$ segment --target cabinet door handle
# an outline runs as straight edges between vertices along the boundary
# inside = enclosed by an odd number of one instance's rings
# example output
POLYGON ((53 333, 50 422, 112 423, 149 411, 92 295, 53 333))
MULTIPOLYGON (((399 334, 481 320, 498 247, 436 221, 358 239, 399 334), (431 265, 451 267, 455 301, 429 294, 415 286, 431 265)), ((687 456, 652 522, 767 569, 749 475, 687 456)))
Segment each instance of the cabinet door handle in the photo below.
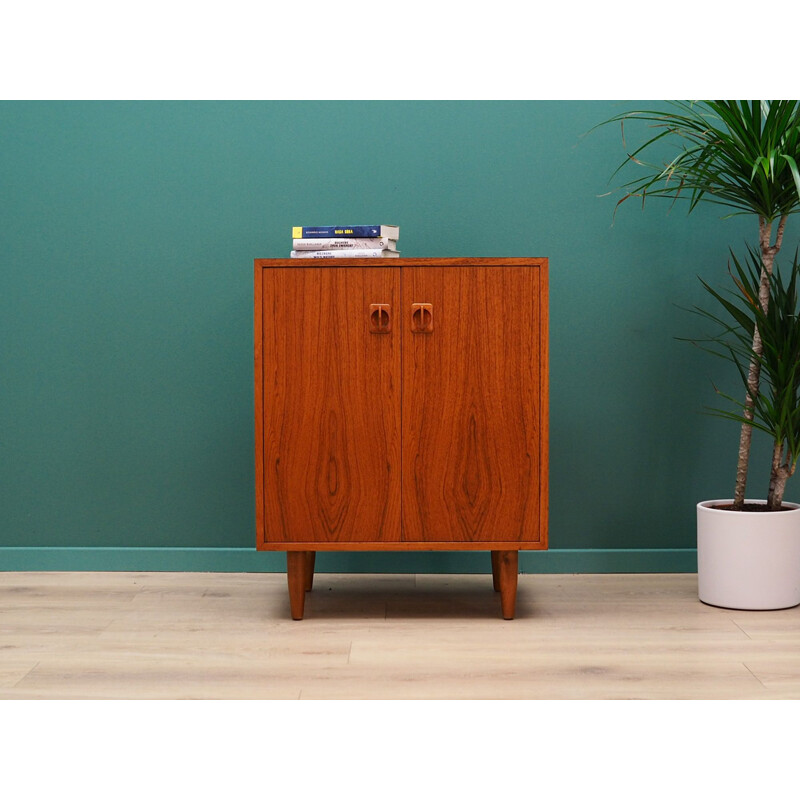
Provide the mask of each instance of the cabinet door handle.
POLYGON ((412 303, 412 320, 411 327, 413 333, 433 333, 433 313, 432 304, 428 303, 412 303))
POLYGON ((383 333, 389 333, 391 329, 391 316, 389 304, 371 304, 369 307, 369 321, 370 333, 382 334, 383 333))

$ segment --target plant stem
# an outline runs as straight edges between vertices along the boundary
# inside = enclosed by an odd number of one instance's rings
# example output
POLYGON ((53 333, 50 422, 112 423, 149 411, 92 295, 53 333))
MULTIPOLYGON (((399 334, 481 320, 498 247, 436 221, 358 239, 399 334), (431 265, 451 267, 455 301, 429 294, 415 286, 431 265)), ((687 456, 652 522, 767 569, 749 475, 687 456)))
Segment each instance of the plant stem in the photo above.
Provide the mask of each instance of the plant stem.
MULTIPOLYGON (((750 448, 751 444, 754 400, 758 393, 760 374, 760 358, 763 353, 763 346, 757 325, 754 330, 752 346, 753 355, 750 361, 747 384, 747 393, 744 405, 744 418, 749 421, 742 424, 739 447, 733 509, 741 510, 744 504, 750 448)), ((763 217, 759 217, 759 237, 762 265, 759 293, 759 303, 766 314, 769 304, 769 279, 772 273, 775 256, 779 252, 788 215, 783 215, 779 221, 774 245, 771 244, 772 222, 763 217)), ((775 466, 773 460, 773 477, 775 474, 775 466)))
POLYGON ((776 511, 781 508, 786 485, 788 478, 792 476, 795 470, 791 464, 788 453, 785 462, 781 463, 783 456, 783 443, 779 441, 774 444, 773 453, 772 466, 769 489, 767 507, 771 511, 776 511))

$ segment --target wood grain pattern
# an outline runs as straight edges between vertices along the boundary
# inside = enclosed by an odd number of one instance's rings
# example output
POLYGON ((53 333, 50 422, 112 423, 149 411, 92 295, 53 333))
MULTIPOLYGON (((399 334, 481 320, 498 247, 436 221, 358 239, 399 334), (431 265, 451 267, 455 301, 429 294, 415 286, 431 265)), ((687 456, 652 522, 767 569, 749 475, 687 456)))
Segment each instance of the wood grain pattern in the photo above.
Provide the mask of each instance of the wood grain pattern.
POLYGON ((497 551, 497 582, 501 598, 501 607, 503 619, 509 620, 514 618, 518 581, 518 550, 497 551))
POLYGON ((549 357, 550 352, 549 341, 549 263, 547 259, 542 259, 538 267, 538 288, 539 376, 539 399, 538 408, 540 459, 541 469, 539 475, 539 517, 540 547, 544 549, 548 548, 549 516, 549 357))
POLYGON ((513 619, 516 596, 518 550, 547 548, 548 370, 547 259, 396 259, 390 265, 369 259, 340 259, 311 265, 293 260, 255 260, 257 547, 286 551, 292 617, 302 620, 305 594, 312 584, 316 550, 492 550, 493 586, 500 593, 503 617, 513 619))
POLYGON ((75 572, 0 572, 0 700, 23 699, 559 699, 721 699, 800 700, 800 607, 772 613, 717 609, 697 601, 697 574, 520 574, 514 624, 504 625, 497 618, 498 597, 489 589, 488 556, 485 575, 379 575, 318 573, 314 591, 306 596, 305 621, 299 625, 288 619, 287 577, 280 573, 75 572))
MULTIPOLYGON (((518 257, 464 257, 442 258, 402 258, 387 260, 365 258, 342 258, 326 260, 316 263, 315 266, 330 269, 358 267, 395 269, 399 267, 450 267, 483 268, 491 266, 523 266, 537 268, 547 268, 548 258, 518 257)), ((255 259, 256 269, 289 268, 308 268, 308 264, 301 259, 255 259)))
POLYGON ((257 547, 259 542, 263 541, 264 531, 264 407, 263 390, 264 386, 263 355, 263 272, 263 267, 256 261, 254 273, 254 330, 255 420, 254 430, 255 436, 255 496, 256 502, 255 515, 257 547))
POLYGON ((290 602, 290 612, 293 620, 302 620, 304 615, 305 595, 307 590, 308 576, 308 553, 304 551, 288 551, 287 556, 287 579, 290 602))
POLYGON ((264 497, 263 527, 258 538, 260 546, 301 542, 339 543, 400 541, 400 344, 396 335, 370 335, 369 305, 379 303, 395 307, 399 275, 398 269, 293 267, 262 270, 263 460, 261 489, 264 497))
POLYGON ((430 542, 422 541, 376 541, 375 539, 367 541, 335 541, 325 542, 318 540, 301 540, 295 541, 262 542, 259 546, 261 550, 272 551, 300 550, 331 551, 410 551, 488 551, 490 547, 499 550, 521 549, 526 550, 543 549, 540 542, 501 541, 485 542, 481 541, 469 542, 455 540, 430 542))
POLYGON ((491 265, 465 269, 460 266, 404 267, 401 309, 411 309, 414 303, 431 303, 436 321, 434 333, 414 336, 408 318, 403 324, 403 539, 412 542, 516 542, 515 548, 546 546, 545 510, 541 504, 540 482, 546 470, 542 439, 547 436, 542 409, 543 390, 541 352, 540 270, 525 266, 491 265))

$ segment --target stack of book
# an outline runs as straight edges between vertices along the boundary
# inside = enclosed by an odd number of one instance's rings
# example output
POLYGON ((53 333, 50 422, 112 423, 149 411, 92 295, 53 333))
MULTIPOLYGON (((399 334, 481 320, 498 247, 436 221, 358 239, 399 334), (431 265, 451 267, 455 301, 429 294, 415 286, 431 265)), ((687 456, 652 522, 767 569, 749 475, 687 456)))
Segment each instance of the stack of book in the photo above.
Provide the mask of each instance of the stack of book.
POLYGON ((399 227, 391 225, 362 225, 350 226, 293 227, 293 248, 291 252, 291 258, 396 258, 400 256, 397 246, 399 227))

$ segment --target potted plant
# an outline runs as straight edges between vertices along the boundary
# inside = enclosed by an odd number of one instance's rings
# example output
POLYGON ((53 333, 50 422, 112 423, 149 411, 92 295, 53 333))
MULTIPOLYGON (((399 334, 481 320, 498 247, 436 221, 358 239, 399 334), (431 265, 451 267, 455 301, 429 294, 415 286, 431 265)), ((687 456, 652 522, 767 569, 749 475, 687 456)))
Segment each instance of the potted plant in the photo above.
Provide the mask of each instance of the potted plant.
MULTIPOLYGON (((639 175, 621 186, 625 193, 616 206, 633 197, 641 198, 643 206, 647 196, 689 200, 689 212, 705 201, 733 209, 727 216, 752 215, 758 222, 758 249, 750 254, 757 257, 757 292, 751 285, 751 297, 766 316, 776 284, 772 279, 775 258, 781 248, 788 217, 800 209, 800 101, 670 101, 663 110, 639 110, 623 113, 601 124, 620 122, 625 143, 625 124, 637 121, 650 122, 655 132, 629 154, 613 175, 628 166, 639 170, 639 175), (648 163, 645 159, 669 144, 677 146, 677 153, 665 163, 648 163)), ((713 508, 720 529, 734 531, 755 512, 766 523, 799 518, 792 511, 764 512, 745 511, 745 493, 753 428, 762 425, 757 401, 766 396, 760 392, 760 380, 765 361, 761 330, 754 315, 752 326, 736 322, 753 335, 745 354, 737 350, 746 390, 737 419, 742 422, 734 494, 727 509, 713 508)), ((698 543, 699 584, 708 561, 719 557, 698 543)), ((761 536, 760 549, 768 550, 766 538, 761 536)), ((748 582, 748 575, 739 575, 736 582, 748 582)), ((735 548, 734 537, 723 537, 735 548)), ((700 598, 712 602, 703 590, 700 598)), ((715 596, 721 606, 729 602, 715 596)))
POLYGON ((701 601, 722 607, 758 610, 785 608, 800 604, 800 506, 782 501, 788 479, 794 474, 800 454, 800 304, 798 300, 800 264, 796 255, 787 281, 776 267, 768 278, 769 304, 765 311, 759 298, 763 264, 758 253, 749 247, 748 261, 744 265, 732 254, 733 268, 730 272, 735 288, 724 295, 701 282, 722 309, 718 314, 696 307, 695 312, 715 324, 716 333, 704 340, 690 340, 707 351, 733 362, 740 376, 748 399, 747 404, 717 390, 732 406, 725 409, 711 409, 711 413, 746 424, 767 434, 773 444, 767 500, 745 500, 742 509, 734 509, 733 500, 704 501, 697 505, 698 589, 701 601), (753 391, 749 384, 749 365, 757 360, 760 375, 759 390, 753 391), (761 343, 761 353, 755 354, 752 343, 757 336, 761 343))

